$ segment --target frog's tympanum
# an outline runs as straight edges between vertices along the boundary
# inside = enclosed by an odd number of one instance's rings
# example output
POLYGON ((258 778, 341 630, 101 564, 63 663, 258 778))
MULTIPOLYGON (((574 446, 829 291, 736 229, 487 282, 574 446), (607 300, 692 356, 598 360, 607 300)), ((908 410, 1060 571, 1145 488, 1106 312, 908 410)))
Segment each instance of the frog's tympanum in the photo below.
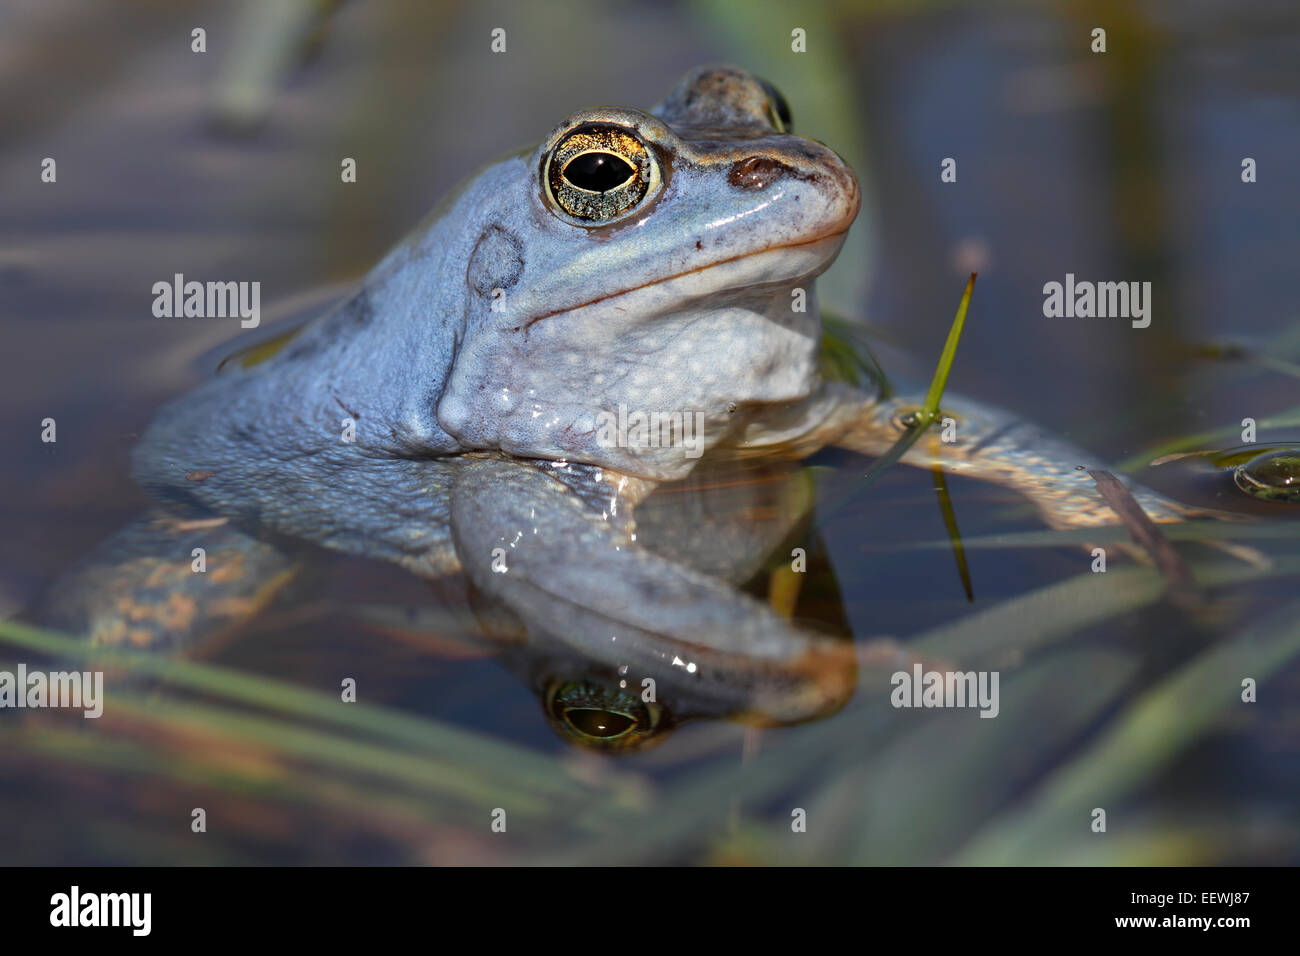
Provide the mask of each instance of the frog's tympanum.
MULTIPOLYGON (((821 320, 812 281, 832 263, 860 207, 859 181, 831 148, 791 133, 789 110, 773 87, 738 68, 708 67, 692 70, 655 109, 585 108, 561 120, 537 147, 484 169, 378 264, 344 305, 295 332, 228 362, 209 382, 161 409, 133 452, 135 477, 165 504, 119 536, 51 602, 47 619, 106 643, 179 647, 261 608, 291 571, 294 540, 390 561, 427 578, 461 572, 479 597, 495 603, 548 643, 538 660, 563 650, 564 668, 525 668, 553 722, 573 739, 615 747, 636 746, 676 720, 703 715, 787 723, 828 714, 849 698, 857 679, 852 645, 798 625, 734 586, 761 562, 757 540, 720 530, 697 556, 638 525, 638 506, 657 488, 712 462, 795 461, 831 444, 873 457, 893 446, 922 397, 833 379, 821 367, 821 320), (206 550, 206 572, 192 573, 191 552, 206 550)), ((1113 523, 1085 470, 1087 454, 1001 411, 950 395, 943 411, 957 421, 956 443, 926 434, 904 461, 1006 484, 1030 498, 1053 527, 1113 523)), ((1155 520, 1176 520, 1181 507, 1139 487, 1136 498, 1155 520)))

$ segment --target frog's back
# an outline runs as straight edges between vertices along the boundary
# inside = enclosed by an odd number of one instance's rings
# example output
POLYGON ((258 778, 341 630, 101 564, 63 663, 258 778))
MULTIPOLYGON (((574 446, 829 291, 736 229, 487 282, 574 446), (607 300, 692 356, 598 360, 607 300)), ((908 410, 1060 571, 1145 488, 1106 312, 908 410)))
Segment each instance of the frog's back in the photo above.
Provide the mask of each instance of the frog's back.
MULTIPOLYGON (((465 263, 474 250, 464 225, 492 184, 494 166, 436 210, 407 240, 389 253, 336 309, 289 333, 230 358, 210 380, 160 409, 132 453, 135 479, 156 495, 335 546, 348 527, 376 529, 404 517, 413 491, 426 523, 464 447, 440 426, 435 410, 456 358, 471 289, 466 286, 465 263)), ((354 542, 344 550, 368 551, 354 542)))

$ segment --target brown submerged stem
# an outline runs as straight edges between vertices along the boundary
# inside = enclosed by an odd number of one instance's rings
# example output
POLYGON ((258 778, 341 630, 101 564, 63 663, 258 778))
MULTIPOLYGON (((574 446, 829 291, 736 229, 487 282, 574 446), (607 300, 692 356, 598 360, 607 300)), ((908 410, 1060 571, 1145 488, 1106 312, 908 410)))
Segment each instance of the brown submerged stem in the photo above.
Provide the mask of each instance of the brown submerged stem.
POLYGON ((1166 581, 1166 593, 1172 604, 1186 610, 1196 610, 1204 605, 1203 599, 1187 566, 1170 542, 1141 507, 1127 487, 1111 472, 1100 469, 1090 469, 1089 474, 1096 482, 1099 493, 1127 528, 1132 539, 1148 553, 1166 581))

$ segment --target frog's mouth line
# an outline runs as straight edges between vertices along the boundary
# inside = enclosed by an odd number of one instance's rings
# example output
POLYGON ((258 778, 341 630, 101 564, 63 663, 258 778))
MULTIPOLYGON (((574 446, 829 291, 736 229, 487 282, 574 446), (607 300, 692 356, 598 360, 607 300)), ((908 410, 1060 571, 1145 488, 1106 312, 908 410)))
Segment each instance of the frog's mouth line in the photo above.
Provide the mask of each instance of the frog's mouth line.
MULTIPOLYGON (((647 288, 765 254, 824 243, 842 238, 848 232, 846 228, 824 234, 811 239, 777 245, 744 253, 647 282, 643 284, 603 295, 575 305, 549 311, 532 317, 512 331, 524 331, 543 319, 572 312, 647 288)), ((805 272, 779 281, 797 281, 805 272)), ((833 256, 822 265, 822 269, 828 267, 833 260, 833 256)), ((710 290, 714 293, 724 290, 710 290)))

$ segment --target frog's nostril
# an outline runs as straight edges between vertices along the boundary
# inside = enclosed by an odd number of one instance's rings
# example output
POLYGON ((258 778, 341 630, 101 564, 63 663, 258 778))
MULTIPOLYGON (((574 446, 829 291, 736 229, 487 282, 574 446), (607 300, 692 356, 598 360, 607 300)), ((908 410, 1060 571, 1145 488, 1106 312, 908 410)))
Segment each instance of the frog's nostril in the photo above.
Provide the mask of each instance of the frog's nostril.
POLYGON ((742 189, 757 190, 765 188, 786 173, 791 171, 789 167, 778 161, 764 156, 753 156, 736 162, 732 167, 728 175, 728 180, 731 185, 742 189))

